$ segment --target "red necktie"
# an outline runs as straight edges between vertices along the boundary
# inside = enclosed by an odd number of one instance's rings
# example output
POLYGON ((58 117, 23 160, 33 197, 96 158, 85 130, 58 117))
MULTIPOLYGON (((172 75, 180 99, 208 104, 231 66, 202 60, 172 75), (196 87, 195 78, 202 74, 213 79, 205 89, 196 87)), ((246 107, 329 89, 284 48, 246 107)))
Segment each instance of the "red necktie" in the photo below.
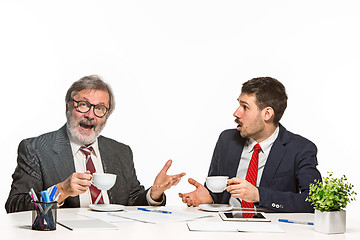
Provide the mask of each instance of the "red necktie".
MULTIPOLYGON (((88 148, 83 147, 79 149, 85 154, 86 158, 86 169, 90 171, 91 175, 92 174, 96 171, 91 157, 91 153, 93 149, 92 147, 88 147, 88 148)), ((101 191, 92 184, 91 184, 89 188, 90 190, 92 202, 94 204, 104 204, 103 198, 101 192, 101 191)))
MULTIPOLYGON (((258 159, 259 153, 261 149, 260 145, 257 143, 254 147, 254 149, 250 163, 248 169, 246 177, 246 180, 255 186, 256 186, 257 177, 258 167, 258 159)), ((254 204, 246 201, 242 200, 241 207, 244 208, 254 208, 254 204)))

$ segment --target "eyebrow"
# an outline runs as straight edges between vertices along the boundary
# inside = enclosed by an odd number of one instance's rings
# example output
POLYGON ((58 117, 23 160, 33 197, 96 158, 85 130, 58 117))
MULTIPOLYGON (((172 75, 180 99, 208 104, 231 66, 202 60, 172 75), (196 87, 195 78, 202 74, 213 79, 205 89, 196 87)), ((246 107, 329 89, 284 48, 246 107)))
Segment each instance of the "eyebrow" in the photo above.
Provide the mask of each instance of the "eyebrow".
POLYGON ((249 104, 249 103, 245 101, 239 100, 238 100, 240 104, 250 105, 249 104))
MULTIPOLYGON (((90 100, 85 97, 82 98, 85 100, 77 100, 80 101, 86 101, 90 103, 91 104, 93 104, 89 101, 90 100)), ((102 102, 95 104, 92 105, 102 105, 106 107, 106 104, 102 102)))

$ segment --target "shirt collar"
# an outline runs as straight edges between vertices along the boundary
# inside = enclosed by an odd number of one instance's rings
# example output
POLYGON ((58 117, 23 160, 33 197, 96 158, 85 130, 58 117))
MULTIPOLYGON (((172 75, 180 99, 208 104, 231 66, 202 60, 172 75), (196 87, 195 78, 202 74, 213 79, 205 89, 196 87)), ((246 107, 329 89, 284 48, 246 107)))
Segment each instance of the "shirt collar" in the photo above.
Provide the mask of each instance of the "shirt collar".
MULTIPOLYGON (((260 143, 259 143, 262 152, 267 153, 269 152, 273 144, 278 136, 279 132, 279 126, 278 126, 272 135, 268 138, 260 143)), ((250 138, 247 141, 248 151, 251 152, 253 151, 254 147, 257 143, 254 139, 250 138)))
MULTIPOLYGON (((74 142, 73 138, 69 132, 68 133, 68 134, 72 151, 74 157, 77 154, 81 147, 83 147, 83 146, 79 144, 75 141, 74 142)), ((88 146, 86 147, 92 147, 93 149, 92 153, 96 156, 99 156, 98 139, 97 137, 95 140, 95 142, 88 146)))

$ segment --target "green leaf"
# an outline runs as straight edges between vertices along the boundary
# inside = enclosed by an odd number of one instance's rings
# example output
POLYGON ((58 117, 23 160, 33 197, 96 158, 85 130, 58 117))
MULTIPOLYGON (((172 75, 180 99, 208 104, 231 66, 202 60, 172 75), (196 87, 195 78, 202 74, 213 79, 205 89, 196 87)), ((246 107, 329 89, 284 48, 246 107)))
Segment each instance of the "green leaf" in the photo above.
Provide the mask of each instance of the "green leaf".
POLYGON ((344 210, 350 201, 355 201, 355 197, 350 197, 357 194, 354 190, 353 192, 354 185, 347 183, 347 177, 344 175, 340 178, 333 177, 333 173, 331 171, 328 176, 324 177, 322 183, 320 180, 316 180, 309 185, 309 193, 305 201, 309 202, 313 205, 315 209, 322 211, 335 211, 344 210))

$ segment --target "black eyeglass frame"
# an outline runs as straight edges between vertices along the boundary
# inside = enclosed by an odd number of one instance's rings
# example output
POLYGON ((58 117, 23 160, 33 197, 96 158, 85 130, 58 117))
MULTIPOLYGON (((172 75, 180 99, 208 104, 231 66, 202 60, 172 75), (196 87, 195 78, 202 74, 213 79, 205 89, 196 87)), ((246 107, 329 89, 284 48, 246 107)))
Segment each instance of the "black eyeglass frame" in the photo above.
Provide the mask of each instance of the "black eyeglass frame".
POLYGON ((90 111, 91 109, 92 108, 93 108, 93 112, 96 117, 100 118, 104 117, 109 111, 109 107, 108 109, 105 105, 99 104, 96 105, 92 104, 85 100, 82 100, 78 101, 72 98, 73 101, 77 103, 77 107, 76 105, 75 110, 81 113, 86 113, 90 111), (101 106, 105 108, 106 110, 104 114, 105 115, 99 116, 97 115, 94 110, 96 106, 101 106), (84 112, 79 110, 78 107, 79 109, 79 104, 80 102, 84 102, 88 105, 90 106, 88 110, 84 112))

